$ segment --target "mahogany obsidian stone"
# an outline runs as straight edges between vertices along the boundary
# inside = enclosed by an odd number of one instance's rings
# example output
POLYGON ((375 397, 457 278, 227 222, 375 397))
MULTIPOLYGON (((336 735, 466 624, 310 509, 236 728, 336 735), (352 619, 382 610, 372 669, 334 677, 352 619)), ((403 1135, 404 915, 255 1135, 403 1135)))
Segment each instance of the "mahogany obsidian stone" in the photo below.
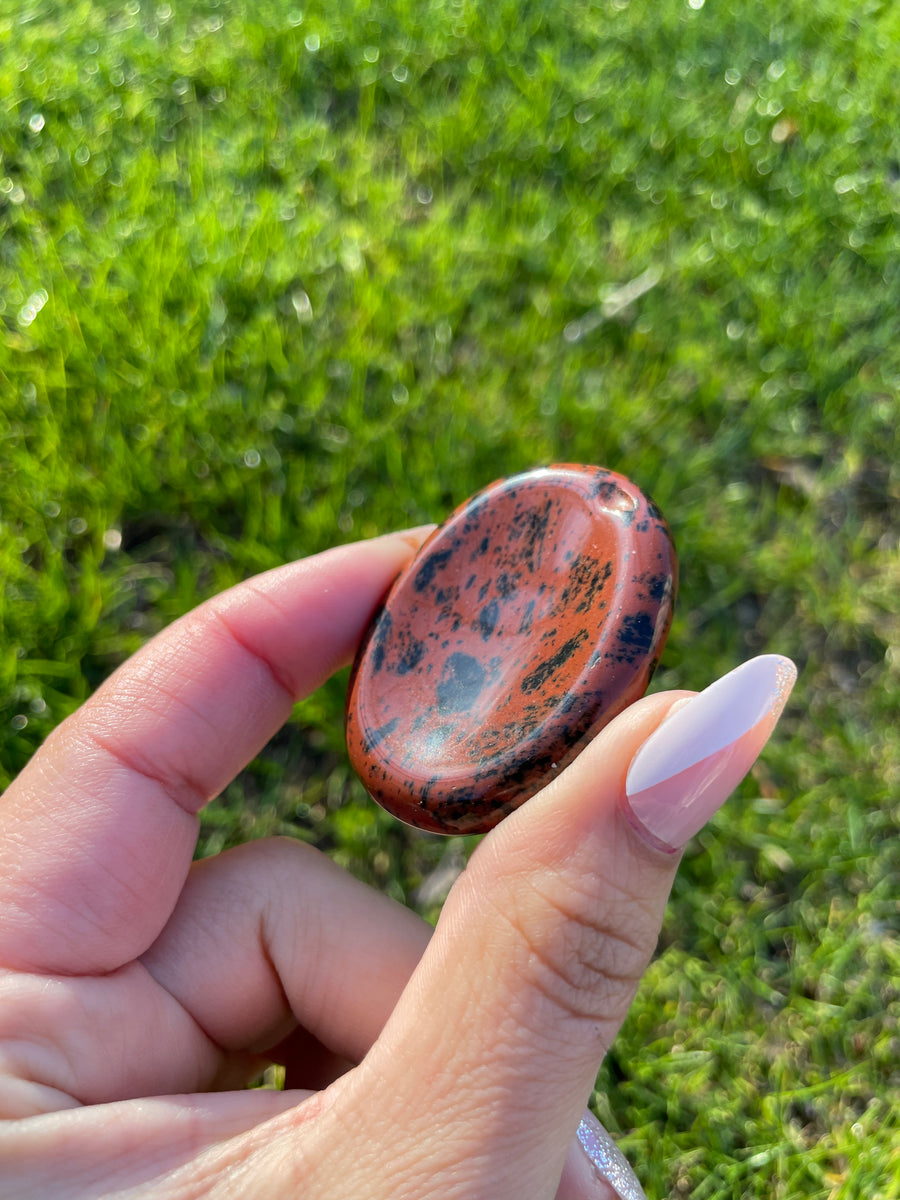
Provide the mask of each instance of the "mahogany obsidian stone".
POLYGON ((432 534, 394 584, 373 621, 356 658, 348 693, 347 742, 353 765, 373 799, 400 819, 423 829, 450 834, 485 832, 537 791, 574 758, 603 726, 646 691, 670 627, 677 582, 676 558, 669 530, 655 505, 625 477, 597 467, 556 465, 496 481, 463 504, 432 534))

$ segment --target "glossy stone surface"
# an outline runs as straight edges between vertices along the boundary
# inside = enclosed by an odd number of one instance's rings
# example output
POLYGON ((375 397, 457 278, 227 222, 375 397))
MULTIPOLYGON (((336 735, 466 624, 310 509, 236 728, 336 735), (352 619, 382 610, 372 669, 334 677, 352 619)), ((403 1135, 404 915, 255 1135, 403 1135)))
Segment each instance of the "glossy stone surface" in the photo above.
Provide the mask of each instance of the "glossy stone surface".
POLYGON ((600 728, 644 693, 663 647, 671 622, 677 579, 676 559, 668 528, 655 506, 625 477, 597 467, 558 465, 497 481, 464 503, 434 532, 392 587, 357 654, 348 695, 347 738, 351 761, 373 799, 405 822, 438 833, 484 832, 537 791, 575 757, 600 728))

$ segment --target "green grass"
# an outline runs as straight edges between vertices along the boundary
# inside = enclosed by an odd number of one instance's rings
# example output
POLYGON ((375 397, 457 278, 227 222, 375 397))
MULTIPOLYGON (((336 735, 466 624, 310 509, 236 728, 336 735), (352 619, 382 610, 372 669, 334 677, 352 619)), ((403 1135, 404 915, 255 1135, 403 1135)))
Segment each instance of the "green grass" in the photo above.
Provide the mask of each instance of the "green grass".
MULTIPOLYGON (((802 676, 779 734, 752 776, 686 854, 655 964, 598 1083, 598 1108, 634 1159, 651 1196, 884 1199, 900 1196, 900 803, 899 403, 900 7, 889 2, 597 3, 298 0, 162 3, 23 0, 0 7, 0 776, 8 781, 54 725, 150 634, 215 590, 251 573, 343 540, 435 518, 495 477, 552 460, 595 462, 623 471, 653 493, 674 528, 683 573, 679 610, 656 687, 700 687, 753 652, 779 649, 798 660, 802 676), (638 278, 646 290, 629 304, 623 286, 638 278)), ((414 903, 421 880, 465 854, 467 843, 411 834, 367 802, 345 763, 339 680, 299 708, 291 725, 205 815, 202 852, 277 830, 314 840, 357 874, 414 903)))

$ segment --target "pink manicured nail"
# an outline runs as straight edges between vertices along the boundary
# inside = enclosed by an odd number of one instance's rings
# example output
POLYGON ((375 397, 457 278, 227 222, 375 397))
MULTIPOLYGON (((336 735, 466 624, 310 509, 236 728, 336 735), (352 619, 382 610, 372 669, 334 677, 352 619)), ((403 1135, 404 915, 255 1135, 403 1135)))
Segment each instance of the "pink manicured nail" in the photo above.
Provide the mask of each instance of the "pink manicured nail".
POLYGON ((622 1200, 647 1200, 646 1195, 628 1162, 604 1127, 590 1112, 586 1111, 577 1130, 578 1141, 591 1163, 597 1176, 608 1184, 622 1200))
POLYGON ((656 848, 672 851, 682 847, 720 807, 750 769, 771 734, 792 689, 797 673, 792 661, 779 655, 762 655, 741 665, 683 704, 664 721, 636 753, 626 777, 625 811, 634 827, 656 848))

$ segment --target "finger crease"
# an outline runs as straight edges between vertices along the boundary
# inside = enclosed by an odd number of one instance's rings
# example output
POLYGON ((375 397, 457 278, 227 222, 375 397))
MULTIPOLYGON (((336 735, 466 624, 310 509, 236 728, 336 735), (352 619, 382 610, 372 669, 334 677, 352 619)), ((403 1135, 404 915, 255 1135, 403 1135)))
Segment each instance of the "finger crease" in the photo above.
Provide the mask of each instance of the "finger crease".
POLYGON ((556 958, 529 941, 528 950, 539 969, 532 972, 530 982, 534 989, 556 1011, 579 1024, 618 1023, 624 1015, 624 1008, 630 1000, 636 983, 636 975, 631 972, 619 972, 580 957, 565 966, 556 958))
MULTIPOLYGON (((278 690, 284 693, 293 704, 296 697, 296 690, 291 679, 268 657, 248 643, 236 630, 227 616, 212 603, 209 607, 208 612, 220 625, 228 637, 242 650, 249 655, 265 669, 278 690)), ((253 593, 263 599, 269 600, 263 593, 257 591, 253 593)))
MULTIPOLYGON (((541 899, 560 916, 566 925, 574 925, 588 932, 597 938, 616 945, 640 958, 646 958, 645 939, 641 937, 633 937, 623 928, 613 928, 613 924, 608 917, 600 918, 594 916, 588 911, 575 914, 571 908, 560 902, 535 883, 534 891, 541 899)), ((628 919, 633 920, 633 906, 642 911, 639 901, 626 901, 623 905, 623 911, 628 914, 628 919)), ((608 902, 604 907, 608 909, 612 906, 608 902)))
POLYGON ((204 806, 211 797, 209 791, 185 772, 179 771, 173 775, 157 771, 141 758, 111 744, 97 731, 85 727, 78 732, 98 749, 127 771, 159 787, 170 800, 191 816, 195 816, 198 809, 204 806))

